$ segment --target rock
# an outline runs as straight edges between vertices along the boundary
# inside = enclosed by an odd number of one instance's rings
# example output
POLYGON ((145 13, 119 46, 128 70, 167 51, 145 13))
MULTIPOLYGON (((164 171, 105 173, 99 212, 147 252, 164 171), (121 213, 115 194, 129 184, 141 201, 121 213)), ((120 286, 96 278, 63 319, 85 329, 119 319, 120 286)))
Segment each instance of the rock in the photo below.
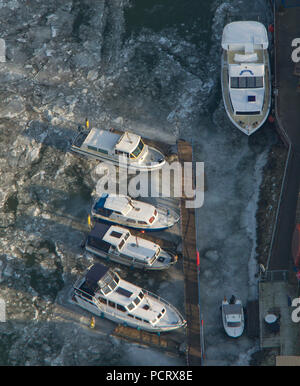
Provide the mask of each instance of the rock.
POLYGON ((94 70, 90 70, 88 73, 87 78, 88 80, 93 81, 97 79, 98 77, 98 71, 94 70))

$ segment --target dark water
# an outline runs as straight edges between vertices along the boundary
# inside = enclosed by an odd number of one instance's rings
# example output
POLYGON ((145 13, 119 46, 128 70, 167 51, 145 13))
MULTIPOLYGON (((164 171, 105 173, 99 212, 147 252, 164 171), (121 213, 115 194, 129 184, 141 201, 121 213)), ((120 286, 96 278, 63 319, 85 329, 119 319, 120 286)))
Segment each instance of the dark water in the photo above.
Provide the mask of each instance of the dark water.
POLYGON ((139 33, 144 29, 149 29, 157 33, 168 28, 175 28, 179 36, 197 45, 203 42, 209 44, 211 32, 213 12, 211 12, 211 2, 207 1, 191 0, 187 1, 181 0, 137 0, 132 2, 132 6, 125 11, 126 31, 125 37, 139 33))

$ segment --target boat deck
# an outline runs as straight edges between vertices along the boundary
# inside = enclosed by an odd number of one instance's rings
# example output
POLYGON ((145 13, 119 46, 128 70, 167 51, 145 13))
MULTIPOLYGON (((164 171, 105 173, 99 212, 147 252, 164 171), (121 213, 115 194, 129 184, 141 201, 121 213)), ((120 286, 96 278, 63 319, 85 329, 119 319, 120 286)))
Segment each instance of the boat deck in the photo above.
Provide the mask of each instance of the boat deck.
MULTIPOLYGON (((231 50, 228 50, 227 53, 228 63, 231 64, 239 64, 240 62, 234 60, 234 58, 235 54, 244 55, 246 55, 245 54, 244 50, 239 50, 235 51, 231 50)), ((253 54, 257 53, 257 61, 254 63, 264 63, 264 59, 263 50, 254 50, 253 54)))
POLYGON ((234 114, 234 113, 229 93, 228 69, 227 60, 227 53, 225 50, 223 53, 223 62, 224 64, 222 70, 222 85, 223 95, 227 113, 229 114, 232 121, 236 123, 246 134, 250 134, 258 128, 267 115, 270 107, 270 96, 271 92, 270 83, 270 70, 268 56, 268 52, 264 50, 264 57, 263 61, 266 65, 265 80, 265 96, 263 108, 262 113, 258 115, 247 115, 249 116, 242 115, 238 115, 234 114), (246 127, 249 126, 249 129, 246 127))

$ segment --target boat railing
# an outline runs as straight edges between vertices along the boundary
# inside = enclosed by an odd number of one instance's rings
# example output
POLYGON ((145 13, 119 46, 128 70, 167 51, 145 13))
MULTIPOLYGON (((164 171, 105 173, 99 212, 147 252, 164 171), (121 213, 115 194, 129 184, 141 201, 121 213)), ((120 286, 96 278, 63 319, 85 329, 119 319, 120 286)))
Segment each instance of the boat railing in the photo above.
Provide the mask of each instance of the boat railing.
POLYGON ((173 210, 169 209, 167 209, 164 207, 158 204, 156 207, 158 210, 159 211, 163 213, 167 216, 168 222, 172 222, 172 218, 179 219, 179 215, 173 210))
MULTIPOLYGON (((160 302, 164 304, 170 308, 173 311, 181 317, 182 322, 186 322, 185 321, 183 317, 175 307, 170 303, 166 300, 160 297, 160 296, 153 293, 147 290, 143 289, 143 293, 146 295, 147 295, 156 299, 160 302)), ((171 324, 170 325, 166 325, 163 327, 172 326, 171 324)))

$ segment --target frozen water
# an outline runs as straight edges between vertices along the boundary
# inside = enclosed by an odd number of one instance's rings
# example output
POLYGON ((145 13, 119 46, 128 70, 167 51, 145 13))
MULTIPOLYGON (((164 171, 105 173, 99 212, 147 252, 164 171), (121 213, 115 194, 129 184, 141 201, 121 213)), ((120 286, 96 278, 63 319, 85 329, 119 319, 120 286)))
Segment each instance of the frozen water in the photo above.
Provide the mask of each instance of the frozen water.
MULTIPOLYGON (((255 262, 255 216, 261 172, 269 147, 276 137, 267 126, 249 139, 229 124, 222 104, 219 81, 221 32, 224 26, 230 20, 249 17, 246 0, 228 2, 191 0, 188 8, 182 0, 157 0, 153 6, 143 0, 53 1, 41 2, 37 0, 26 2, 13 0, 0 2, 1 37, 5 39, 7 48, 7 62, 0 65, 0 179, 1 183, 0 200, 0 297, 6 300, 6 324, 0 324, 1 343, 0 363, 12 365, 128 365, 185 364, 184 358, 176 358, 92 332, 86 327, 88 315, 65 308, 59 303, 74 280, 94 260, 82 252, 80 247, 87 227, 87 217, 103 167, 99 163, 75 156, 67 151, 77 127, 88 117, 92 126, 126 128, 147 137, 173 144, 181 137, 193 143, 195 160, 204 162, 207 181, 204 206, 197 211, 197 237, 201 258, 201 310, 204 321, 207 364, 246 364, 257 343, 244 336, 236 342, 226 338, 220 324, 219 305, 224 295, 236 294, 245 302, 256 297, 255 262)), ((182 266, 181 261, 167 272, 145 274, 120 268, 122 276, 166 298, 184 313, 184 299, 182 266)), ((252 17, 268 24, 270 13, 263 0, 254 0, 252 17)), ((105 326, 109 331, 113 328, 109 321, 105 326)))

